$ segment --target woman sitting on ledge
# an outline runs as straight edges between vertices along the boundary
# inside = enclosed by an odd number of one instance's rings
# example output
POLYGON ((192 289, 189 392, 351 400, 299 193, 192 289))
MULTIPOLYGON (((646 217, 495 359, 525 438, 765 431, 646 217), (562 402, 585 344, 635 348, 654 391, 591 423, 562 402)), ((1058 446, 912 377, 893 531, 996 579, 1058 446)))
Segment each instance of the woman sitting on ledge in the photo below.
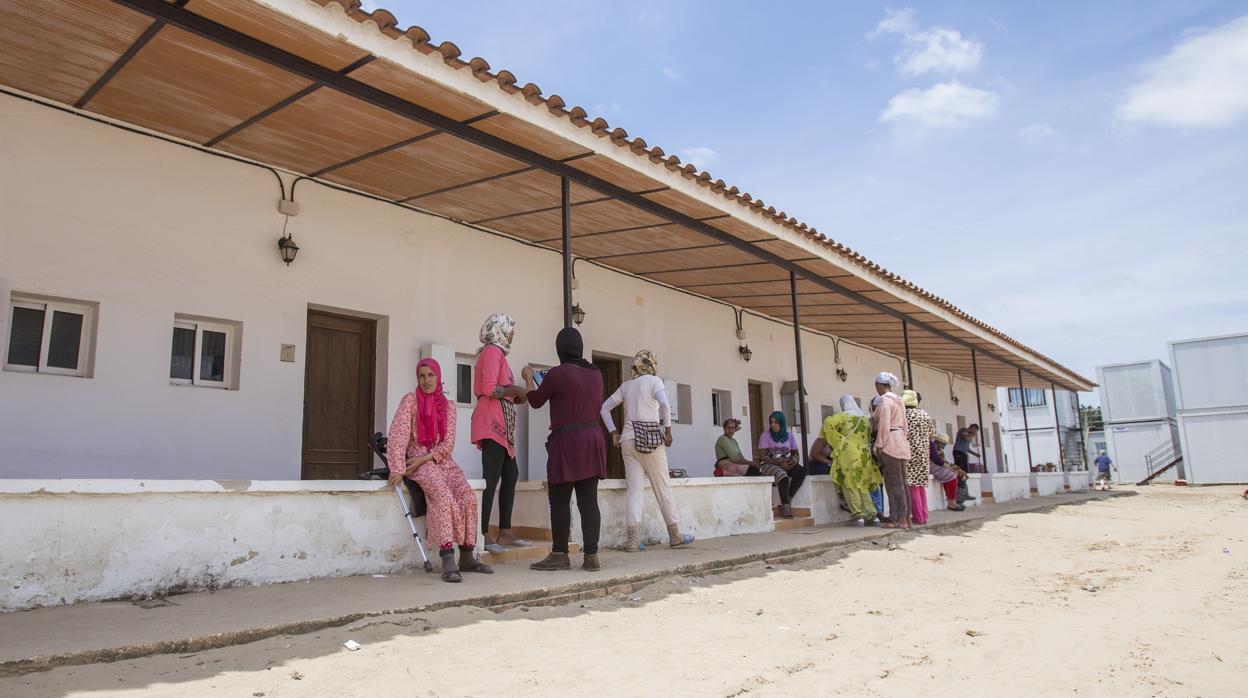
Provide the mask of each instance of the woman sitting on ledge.
POLYGON ((456 434, 456 411, 443 394, 440 364, 432 358, 424 358, 417 365, 418 390, 404 396, 397 409, 389 432, 387 445, 390 486, 398 485, 404 478, 412 479, 424 490, 427 506, 426 528, 428 539, 439 546, 443 582, 462 582, 461 571, 491 574, 493 570, 475 557, 477 510, 475 495, 462 470, 452 458, 456 434), (458 567, 455 560, 456 542, 460 553, 458 567))
POLYGON ((795 437, 787 428, 787 422, 783 412, 777 410, 769 417, 769 429, 759 436, 758 449, 761 456, 757 465, 762 474, 773 477, 781 503, 781 517, 786 518, 793 518, 792 507, 792 498, 800 488, 807 474, 805 468, 798 463, 798 449, 795 437))

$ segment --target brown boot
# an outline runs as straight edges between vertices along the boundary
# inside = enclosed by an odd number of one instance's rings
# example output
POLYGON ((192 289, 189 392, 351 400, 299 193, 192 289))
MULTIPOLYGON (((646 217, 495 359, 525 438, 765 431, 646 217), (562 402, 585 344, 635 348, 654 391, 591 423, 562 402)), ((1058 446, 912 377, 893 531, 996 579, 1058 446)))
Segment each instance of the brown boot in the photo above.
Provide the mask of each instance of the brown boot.
POLYGON ((694 536, 687 534, 681 534, 678 524, 668 524, 667 529, 669 536, 669 547, 676 548, 691 544, 694 540, 694 536))
POLYGON ((485 574, 493 574, 493 569, 476 557, 474 547, 459 546, 459 560, 458 567, 461 572, 471 572, 485 574))
POLYGON ((601 570, 601 566, 598 554, 593 554, 585 553, 583 562, 582 569, 586 571, 597 571, 601 570))
POLYGON ((625 552, 639 552, 641 549, 639 538, 639 532, 637 527, 627 527, 627 536, 625 546, 624 548, 625 552))
POLYGON ((545 571, 552 571, 569 570, 571 567, 569 555, 566 553, 559 553, 551 552, 547 557, 540 561, 531 564, 530 568, 534 570, 545 571))

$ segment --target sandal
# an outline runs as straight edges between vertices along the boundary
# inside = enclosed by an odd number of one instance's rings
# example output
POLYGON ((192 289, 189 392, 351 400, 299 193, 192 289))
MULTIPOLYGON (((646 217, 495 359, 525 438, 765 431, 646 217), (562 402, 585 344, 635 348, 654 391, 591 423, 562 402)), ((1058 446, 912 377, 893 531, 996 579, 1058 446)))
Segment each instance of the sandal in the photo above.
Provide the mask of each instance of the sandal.
POLYGON ((472 547, 466 549, 461 547, 458 567, 461 572, 468 572, 484 574, 493 574, 494 570, 491 567, 475 557, 475 551, 472 547))
POLYGON ((879 527, 885 529, 891 529, 902 530, 901 526, 890 521, 891 522, 885 522, 880 524, 879 527))

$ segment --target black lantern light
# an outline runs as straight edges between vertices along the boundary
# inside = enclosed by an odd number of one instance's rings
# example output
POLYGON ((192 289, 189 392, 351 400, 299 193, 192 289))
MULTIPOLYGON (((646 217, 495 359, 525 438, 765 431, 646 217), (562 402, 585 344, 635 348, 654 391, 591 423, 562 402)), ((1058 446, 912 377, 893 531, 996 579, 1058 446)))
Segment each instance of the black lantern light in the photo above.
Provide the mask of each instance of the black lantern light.
POLYGON ((294 242, 289 234, 277 240, 277 246, 283 260, 288 267, 293 262, 300 248, 294 242))
POLYGON ((586 317, 586 313, 577 302, 571 309, 571 316, 574 323, 578 326, 582 324, 586 317))
POLYGON ((847 381, 848 373, 844 368, 837 368, 836 374, 839 378, 843 382, 847 381))
POLYGON ((753 354, 748 345, 744 344, 739 347, 739 352, 744 361, 749 362, 751 359, 753 354))
POLYGON ((958 397, 955 395, 951 395, 951 400, 954 405, 959 405, 960 401, 958 397))

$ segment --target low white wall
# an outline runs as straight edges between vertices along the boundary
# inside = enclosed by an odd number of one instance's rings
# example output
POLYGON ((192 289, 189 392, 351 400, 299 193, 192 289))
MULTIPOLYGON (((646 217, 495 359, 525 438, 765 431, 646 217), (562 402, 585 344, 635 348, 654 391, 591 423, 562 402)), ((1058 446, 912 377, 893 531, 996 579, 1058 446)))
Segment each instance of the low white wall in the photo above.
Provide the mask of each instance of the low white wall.
POLYGON ((1065 481, 1065 475, 1061 472, 1043 472, 1041 473, 1032 473, 1032 486, 1035 490, 1035 495, 1041 497, 1054 495, 1064 491, 1065 481))
POLYGON ((1001 502, 1030 497, 1030 473, 995 473, 990 475, 982 474, 985 492, 990 492, 996 502, 1001 502))
MULTIPOLYGON (((678 509, 682 530, 699 538, 710 538, 772 531, 774 527, 773 513, 769 506, 770 478, 750 477, 675 478, 670 481, 678 509)), ((598 497, 602 523, 599 544, 604 547, 622 547, 625 541, 625 503, 626 483, 622 480, 604 480, 599 483, 598 497)), ((513 526, 550 529, 548 492, 546 482, 518 482, 512 520, 513 526)), ((647 482, 644 503, 641 536, 644 543, 668 542, 665 524, 662 519, 654 496, 647 482)), ((574 494, 572 505, 572 541, 583 543, 579 513, 574 494)), ((491 521, 497 525, 496 512, 491 521)))
MULTIPOLYGON (((0 609, 9 610, 175 592, 372 573, 394 572, 421 562, 394 491, 381 482, 320 481, 0 480, 0 579, 9 580, 0 591, 0 609)), ((480 499, 481 481, 470 481, 480 499)), ((418 519, 418 530, 424 535, 423 519, 418 519)))
POLYGON ((811 515, 816 525, 848 521, 850 517, 849 513, 840 508, 840 500, 835 487, 829 475, 815 475, 807 478, 806 482, 803 486, 803 490, 809 490, 811 515))
POLYGON ((1091 471, 1067 471, 1064 475, 1066 485, 1071 492, 1079 492, 1088 491, 1090 487, 1091 475, 1091 471))

